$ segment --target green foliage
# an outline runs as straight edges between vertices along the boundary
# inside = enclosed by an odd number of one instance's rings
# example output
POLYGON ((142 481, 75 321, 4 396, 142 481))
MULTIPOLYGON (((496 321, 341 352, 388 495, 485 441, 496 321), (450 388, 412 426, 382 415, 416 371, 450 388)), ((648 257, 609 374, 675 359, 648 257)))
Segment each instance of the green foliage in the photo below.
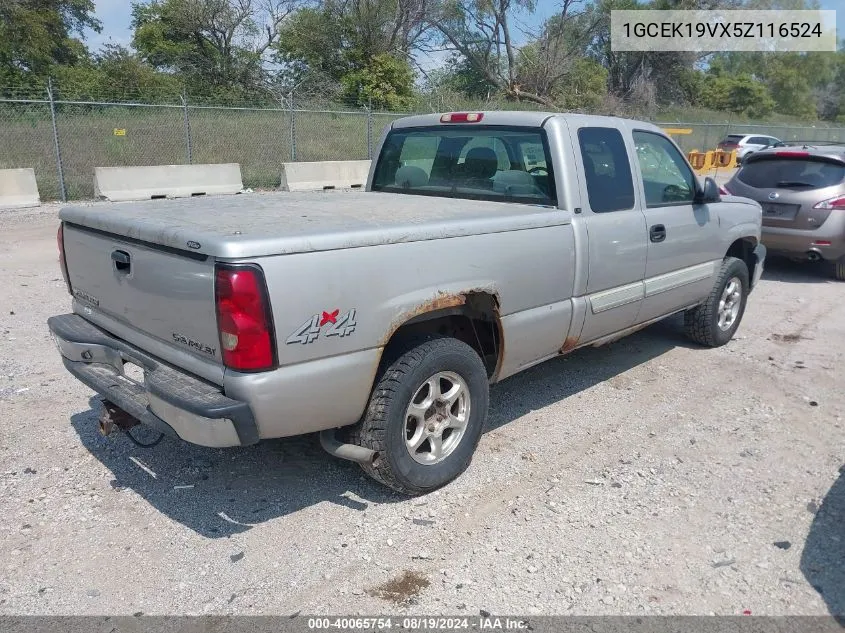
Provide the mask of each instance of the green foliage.
POLYGON ((250 45, 259 30, 255 20, 257 16, 249 3, 242 4, 228 0, 152 0, 146 4, 132 3, 133 46, 145 62, 159 70, 179 73, 184 77, 186 84, 205 93, 222 95, 231 89, 241 96, 255 92, 263 83, 261 52, 250 45))
POLYGON ((343 100, 348 104, 365 105, 371 103, 376 108, 403 109, 409 107, 413 93, 414 74, 405 56, 412 35, 400 36, 403 31, 395 20, 402 15, 398 0, 375 0, 347 2, 324 0, 318 6, 299 9, 283 26, 276 50, 278 61, 302 74, 315 73, 339 85, 343 100))
POLYGON ((841 65, 841 56, 828 53, 734 53, 717 54, 710 66, 710 73, 720 76, 743 74, 749 75, 766 84, 775 103, 774 107, 777 112, 812 119, 818 114, 824 115, 819 99, 821 91, 832 82, 837 73, 837 64, 841 65))
POLYGON ((704 83, 701 89, 701 104, 710 108, 746 115, 753 118, 764 117, 771 113, 774 108, 775 103, 765 85, 746 74, 734 75, 721 74, 709 77, 704 83))
POLYGON ((0 0, 0 85, 30 83, 47 76, 56 65, 75 65, 86 61, 88 53, 81 41, 71 36, 75 33, 81 34, 86 27, 99 32, 102 24, 93 17, 94 5, 93 0, 0 0))
POLYGON ((132 49, 108 46, 91 56, 80 36, 84 29, 101 30, 94 14, 96 0, 0 0, 0 96, 43 95, 46 78, 53 77, 57 95, 62 99, 177 103, 186 91, 192 103, 276 105, 293 92, 297 105, 336 103, 380 109, 450 109, 449 105, 554 109, 648 115, 671 108, 710 108, 739 117, 767 117, 773 113, 803 119, 841 120, 845 115, 845 53, 635 53, 610 50, 610 10, 617 9, 810 8, 817 0, 589 0, 561 3, 532 34, 523 28, 536 6, 535 0, 135 0, 131 6, 132 49), (416 86, 411 60, 424 61, 422 43, 443 45, 453 53, 439 69, 424 74, 425 86, 416 86))
POLYGON ((112 45, 106 45, 90 64, 83 66, 57 66, 53 74, 59 98, 69 100, 113 101, 117 102, 178 103, 183 89, 182 81, 178 76, 167 73, 158 72, 124 47, 112 45))
POLYGON ((411 105, 413 94, 413 74, 407 62, 386 54, 373 56, 364 67, 346 74, 341 79, 346 102, 361 105, 371 104, 373 108, 391 110, 403 110, 411 105))
POLYGON ((482 73, 472 64, 458 54, 452 54, 441 69, 431 74, 439 90, 446 90, 455 92, 470 98, 485 99, 497 92, 497 87, 482 73))
POLYGON ((775 109, 780 113, 800 116, 809 119, 814 119, 816 115, 816 106, 811 90, 810 79, 807 74, 802 72, 799 66, 787 64, 779 60, 774 66, 768 74, 767 82, 775 103, 775 109))
POLYGON ((568 81, 563 82, 553 94, 554 101, 561 109, 574 111, 593 112, 599 108, 607 95, 607 86, 608 72, 598 61, 588 58, 579 58, 573 63, 571 71, 568 76, 568 81))
POLYGON ((332 3, 328 2, 319 7, 307 7, 302 9, 289 19, 283 28, 276 50, 279 61, 290 64, 297 62, 312 70, 318 71, 338 81, 348 72, 354 69, 352 59, 362 56, 358 53, 351 53, 348 38, 350 27, 347 20, 332 3))

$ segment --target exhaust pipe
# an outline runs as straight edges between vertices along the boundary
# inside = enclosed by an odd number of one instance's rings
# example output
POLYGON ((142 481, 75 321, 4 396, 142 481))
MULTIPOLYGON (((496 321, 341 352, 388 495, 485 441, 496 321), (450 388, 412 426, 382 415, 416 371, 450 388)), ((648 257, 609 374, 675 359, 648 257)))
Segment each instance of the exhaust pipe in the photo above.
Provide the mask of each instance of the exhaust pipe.
POLYGON ((817 262, 821 260, 822 259, 821 255, 818 251, 812 250, 811 250, 806 253, 807 257, 810 262, 817 262))
POLYGON ((329 429, 320 432, 320 443, 324 450, 335 457, 363 464, 372 464, 379 453, 375 451, 361 446, 341 442, 336 439, 334 429, 329 429))

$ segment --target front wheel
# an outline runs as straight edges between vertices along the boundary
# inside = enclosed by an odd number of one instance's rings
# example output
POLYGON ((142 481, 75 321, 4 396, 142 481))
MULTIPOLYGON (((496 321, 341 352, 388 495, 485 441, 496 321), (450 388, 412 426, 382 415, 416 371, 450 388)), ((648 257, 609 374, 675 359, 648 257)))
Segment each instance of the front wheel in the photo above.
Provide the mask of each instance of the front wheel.
POLYGON ((749 274, 747 266, 743 260, 732 257, 725 257, 713 288, 705 303, 684 312, 684 323, 687 336, 697 343, 710 347, 718 347, 730 341, 739 326, 745 310, 749 286, 749 274))
POLYGON ((366 473, 381 483, 399 492, 410 495, 425 494, 443 486, 456 478, 467 469, 482 432, 488 410, 489 390, 486 368, 478 354, 467 344, 452 338, 435 338, 410 346, 386 367, 374 388, 365 416, 352 432, 352 442, 378 452, 375 462, 361 466, 366 473))

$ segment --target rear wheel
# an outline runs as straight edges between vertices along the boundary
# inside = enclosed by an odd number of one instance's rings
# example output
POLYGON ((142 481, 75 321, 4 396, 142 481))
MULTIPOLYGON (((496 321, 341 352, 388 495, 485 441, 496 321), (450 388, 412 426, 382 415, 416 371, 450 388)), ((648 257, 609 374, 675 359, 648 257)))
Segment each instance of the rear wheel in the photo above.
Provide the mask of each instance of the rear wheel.
POLYGON ((845 281, 845 256, 833 263, 833 272, 836 279, 841 281, 845 281))
POLYGON ((689 338, 700 344, 711 347, 723 346, 732 338, 740 323, 745 309, 749 285, 749 275, 747 266, 743 260, 732 257, 726 257, 723 262, 712 291, 704 303, 684 313, 685 330, 689 338))
POLYGON ((375 450, 378 455, 372 464, 361 465, 365 472, 381 483, 399 492, 410 495, 424 494, 439 488, 453 480, 467 469, 479 440, 487 414, 489 395, 487 372, 482 360, 470 346, 454 338, 434 338, 409 345, 390 362, 376 384, 363 420, 352 430, 350 442, 375 450))

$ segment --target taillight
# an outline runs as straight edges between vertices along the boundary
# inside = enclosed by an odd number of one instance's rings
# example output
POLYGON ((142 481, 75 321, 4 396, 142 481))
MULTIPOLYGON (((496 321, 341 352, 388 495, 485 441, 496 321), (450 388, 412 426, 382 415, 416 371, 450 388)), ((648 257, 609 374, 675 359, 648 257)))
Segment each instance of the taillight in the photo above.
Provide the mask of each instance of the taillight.
POLYGON ((720 195, 733 195, 727 188, 726 186, 722 185, 718 187, 718 188, 720 195))
POLYGON ((845 196, 840 196, 835 198, 819 202, 813 207, 816 209, 825 209, 829 210, 836 209, 845 209, 845 196))
POLYGON ((254 265, 231 265, 217 264, 215 276, 215 292, 217 319, 223 362, 226 367, 237 370, 252 371, 271 369, 276 365, 275 339, 265 281, 261 269, 254 265))
POLYGON ((479 122, 483 119, 484 113, 448 113, 442 115, 440 119, 441 123, 468 123, 479 122))
POLYGON ((70 294, 72 294, 72 290, 69 277, 64 246, 63 223, 60 223, 57 233, 57 242, 59 258, 59 262, 63 278, 66 284, 67 289, 70 294))

